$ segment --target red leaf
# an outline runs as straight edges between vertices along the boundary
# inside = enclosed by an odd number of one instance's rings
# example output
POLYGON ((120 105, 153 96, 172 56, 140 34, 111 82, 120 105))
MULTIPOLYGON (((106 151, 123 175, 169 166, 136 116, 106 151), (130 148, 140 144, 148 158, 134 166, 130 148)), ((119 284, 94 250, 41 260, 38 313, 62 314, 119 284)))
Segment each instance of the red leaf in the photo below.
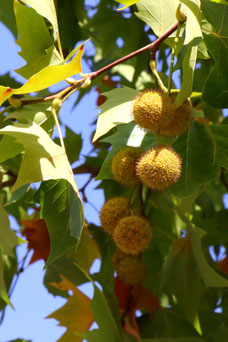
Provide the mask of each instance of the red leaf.
POLYGON ((45 221, 42 219, 36 219, 36 216, 35 218, 28 220, 20 220, 20 223, 24 225, 25 229, 21 232, 27 238, 28 242, 28 248, 30 248, 34 250, 34 252, 30 261, 30 265, 31 264, 36 261, 42 259, 46 261, 49 255, 50 251, 50 240, 49 235, 45 221))
POLYGON ((228 254, 224 259, 219 262, 218 262, 217 266, 219 270, 223 272, 228 276, 228 254))

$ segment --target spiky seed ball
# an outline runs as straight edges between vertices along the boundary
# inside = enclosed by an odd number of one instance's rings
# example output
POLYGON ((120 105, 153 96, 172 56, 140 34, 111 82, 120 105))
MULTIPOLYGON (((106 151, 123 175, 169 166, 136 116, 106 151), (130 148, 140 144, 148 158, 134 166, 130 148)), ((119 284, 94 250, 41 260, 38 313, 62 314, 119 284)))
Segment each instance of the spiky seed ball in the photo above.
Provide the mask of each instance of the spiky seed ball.
POLYGON ((121 261, 129 256, 129 254, 127 254, 121 251, 120 249, 116 249, 113 254, 112 259, 112 261, 113 267, 116 271, 121 261))
POLYGON ((140 253, 147 248, 152 238, 152 230, 150 225, 147 220, 137 216, 130 216, 121 219, 115 228, 113 235, 116 245, 119 249, 125 253, 134 255, 140 253))
POLYGON ((161 90, 157 90, 149 89, 150 90, 145 90, 140 93, 135 99, 133 106, 133 115, 135 121, 140 127, 148 129, 157 135, 160 134, 161 129, 166 128, 169 123, 173 118, 175 114, 175 108, 173 100, 165 93, 161 90))
MULTIPOLYGON (((172 120, 171 120, 167 126, 162 129, 161 128, 160 134, 167 136, 178 136, 186 132, 191 125, 193 121, 193 117, 191 104, 187 99, 182 105, 175 110, 175 113, 172 120)), ((174 97, 172 100, 175 101, 174 97)))
POLYGON ((147 187, 156 190, 163 190, 168 188, 172 185, 177 182, 181 174, 181 164, 182 164, 180 156, 176 153, 172 147, 164 145, 160 145, 147 151, 140 159, 137 164, 136 169, 137 174, 142 183, 147 187))
POLYGON ((128 256, 120 261, 119 266, 118 264, 117 272, 123 282, 129 285, 134 285, 142 283, 145 280, 146 276, 146 270, 144 265, 141 260, 137 257, 133 256, 128 256))
POLYGON ((141 154, 141 150, 138 148, 130 147, 128 146, 116 152, 112 159, 111 166, 111 171, 113 175, 113 176, 117 182, 125 186, 131 186, 135 185, 140 182, 139 181, 136 175, 136 173, 135 168, 137 159, 139 158, 141 154))
POLYGON ((103 206, 100 212, 100 221, 102 226, 106 232, 111 234, 121 218, 131 215, 131 207, 130 202, 127 198, 119 196, 118 196, 108 200, 103 206))

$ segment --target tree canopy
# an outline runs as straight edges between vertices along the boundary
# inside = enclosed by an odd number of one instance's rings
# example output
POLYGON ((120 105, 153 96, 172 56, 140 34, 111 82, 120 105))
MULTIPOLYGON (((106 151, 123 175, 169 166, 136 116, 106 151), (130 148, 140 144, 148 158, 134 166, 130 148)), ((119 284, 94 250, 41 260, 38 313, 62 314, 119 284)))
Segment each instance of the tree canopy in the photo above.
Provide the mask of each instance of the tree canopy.
POLYGON ((224 194, 228 192, 228 120, 223 111, 228 107, 228 2, 224 0, 107 0, 94 1, 33 0, 1 0, 0 19, 11 31, 20 49, 19 55, 24 59, 24 66, 15 71, 26 79, 22 85, 8 74, 0 75, 0 216, 2 220, 0 231, 0 321, 3 322, 6 305, 12 305, 10 298, 19 276, 23 272, 28 252, 21 263, 17 258, 17 246, 27 242, 28 251, 33 250, 29 265, 41 259, 45 262, 44 285, 52 295, 67 298, 66 304, 46 318, 54 318, 67 329, 59 342, 104 342, 227 342, 228 330, 228 214, 224 204, 224 194), (93 121, 92 148, 80 166, 72 167, 73 163, 81 159, 82 136, 60 122, 61 105, 71 96, 75 96, 75 107, 92 89, 96 91, 99 114, 93 121), (83 203, 89 200, 84 192, 91 180, 99 181, 97 188, 104 190, 105 202, 100 212, 100 226, 90 222, 83 212, 83 203), (92 282, 94 294, 91 300, 76 287, 87 282, 92 282), (90 178, 83 188, 78 189, 74 175, 89 174, 90 178), (65 80, 65 88, 52 94, 49 87, 65 80), (91 274, 91 266, 96 259, 102 260, 99 272, 91 274), (16 232, 10 226, 9 216, 14 217, 20 227, 16 232), (90 72, 85 74, 82 67, 82 60, 86 63, 90 72), (53 130, 57 127, 59 138, 53 138, 53 130), (89 330, 93 322, 97 323, 98 329, 89 330), (85 48, 89 43, 93 48, 90 54, 85 48))

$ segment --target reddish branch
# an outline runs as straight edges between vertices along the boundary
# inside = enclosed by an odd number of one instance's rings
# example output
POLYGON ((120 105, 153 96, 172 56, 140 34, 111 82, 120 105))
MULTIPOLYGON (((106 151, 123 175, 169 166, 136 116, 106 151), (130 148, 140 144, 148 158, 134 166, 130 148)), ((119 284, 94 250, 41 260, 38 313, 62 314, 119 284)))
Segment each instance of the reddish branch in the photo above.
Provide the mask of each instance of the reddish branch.
POLYGON ((128 60, 146 51, 154 52, 152 53, 155 54, 157 50, 158 50, 161 43, 167 38, 177 29, 179 23, 178 21, 170 27, 167 31, 156 40, 152 43, 148 44, 148 45, 125 56, 94 72, 92 72, 86 75, 86 76, 79 80, 75 81, 75 83, 55 94, 50 95, 46 97, 40 99, 28 100, 22 100, 22 105, 26 105, 27 104, 43 102, 52 100, 56 98, 61 98, 63 93, 66 95, 76 88, 80 86, 88 79, 92 80, 94 79, 103 73, 109 70, 115 66, 128 60))

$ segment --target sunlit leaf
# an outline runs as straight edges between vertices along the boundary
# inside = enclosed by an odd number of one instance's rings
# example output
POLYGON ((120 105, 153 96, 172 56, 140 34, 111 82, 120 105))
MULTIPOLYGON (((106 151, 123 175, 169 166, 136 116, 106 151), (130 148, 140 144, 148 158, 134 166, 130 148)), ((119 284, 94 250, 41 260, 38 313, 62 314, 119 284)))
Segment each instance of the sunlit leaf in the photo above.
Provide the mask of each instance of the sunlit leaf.
MULTIPOLYGON (((190 43, 195 45, 199 43, 202 38, 201 23, 201 12, 200 7, 201 5, 200 0, 180 0, 180 3, 184 5, 183 8, 186 15, 186 31, 184 43, 186 45, 190 43)), ((181 9, 182 11, 182 6, 181 9)))
POLYGON ((157 1, 151 0, 142 0, 136 5, 138 10, 135 14, 142 20, 151 27, 155 34, 155 35, 159 37, 173 25, 177 21, 175 13, 177 8, 179 4, 179 0, 155 0, 157 1))
POLYGON ((132 111, 132 104, 135 96, 137 96, 138 92, 137 90, 125 87, 120 89, 117 88, 110 91, 102 94, 108 98, 101 107, 101 112, 98 117, 96 132, 93 141, 95 141, 109 131, 114 127, 119 124, 123 123, 127 123, 133 120, 132 111))
POLYGON ((81 73, 82 69, 81 68, 81 56, 82 58, 84 44, 82 44, 76 49, 79 50, 74 58, 70 62, 66 64, 62 63, 55 65, 48 66, 43 69, 36 74, 31 77, 23 86, 17 89, 13 89, 6 87, 0 86, 0 105, 7 99, 14 94, 23 94, 40 91, 40 90, 44 89, 69 77, 76 74, 81 73))
POLYGON ((183 79, 180 91, 179 92, 175 101, 176 108, 177 107, 178 107, 190 96, 192 92, 192 88, 194 72, 196 63, 197 53, 197 46, 189 46, 185 55, 183 62, 183 79))
POLYGON ((44 130, 34 122, 30 122, 27 124, 16 123, 12 126, 7 126, 0 130, 0 134, 8 135, 14 137, 16 141, 24 146, 25 152, 17 180, 13 187, 12 191, 14 191, 22 186, 22 185, 33 182, 37 182, 52 179, 57 179, 62 178, 67 180, 77 192, 77 188, 75 184, 74 178, 68 161, 64 151, 59 145, 55 144, 44 130))
POLYGON ((124 5, 125 6, 118 10, 122 10, 129 6, 130 6, 140 1, 141 0, 114 0, 117 1, 119 3, 124 5))

